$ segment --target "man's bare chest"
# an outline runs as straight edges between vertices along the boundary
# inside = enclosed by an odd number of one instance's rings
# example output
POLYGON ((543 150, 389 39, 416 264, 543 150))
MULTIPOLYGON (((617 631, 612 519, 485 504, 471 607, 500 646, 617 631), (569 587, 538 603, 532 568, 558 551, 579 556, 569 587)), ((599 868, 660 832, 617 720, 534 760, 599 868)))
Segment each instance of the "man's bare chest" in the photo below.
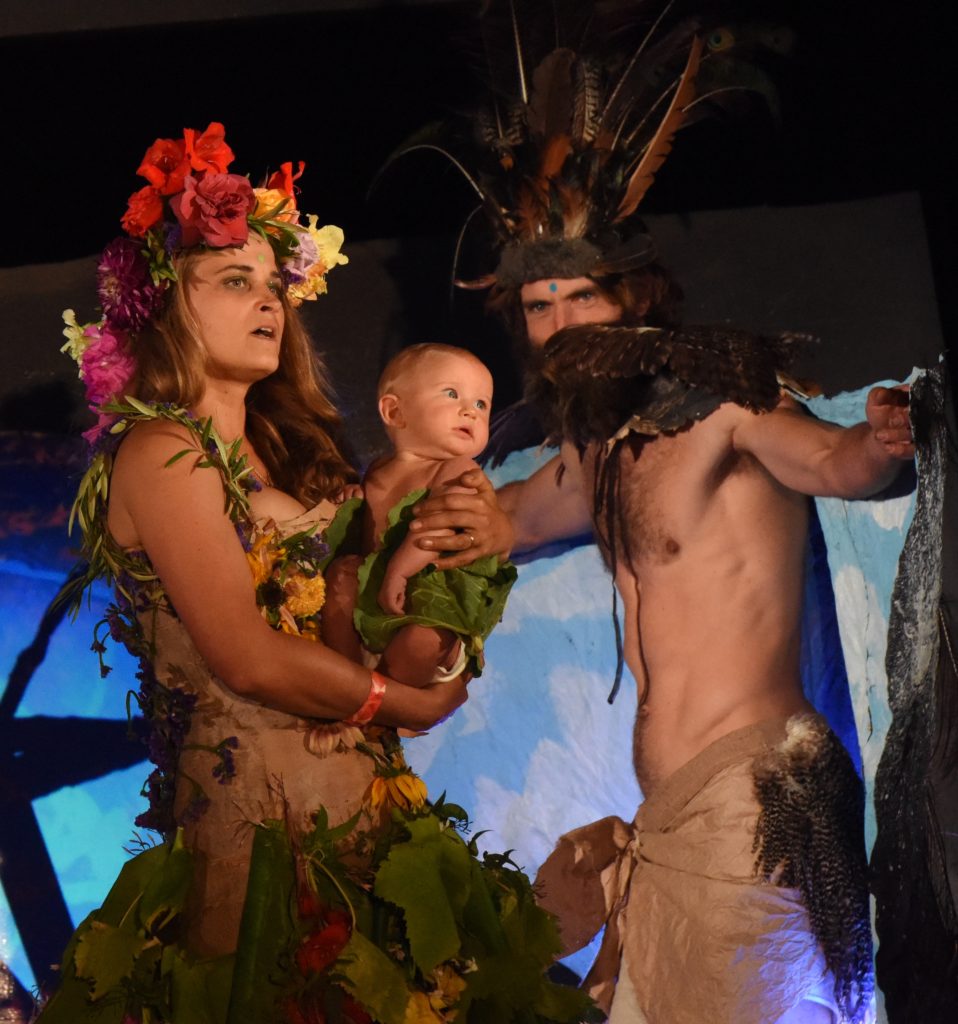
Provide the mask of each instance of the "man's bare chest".
POLYGON ((684 550, 708 530, 716 493, 728 476, 742 469, 730 447, 723 444, 713 431, 692 428, 675 434, 646 438, 637 435, 629 439, 606 460, 593 459, 591 476, 597 487, 596 515, 604 519, 607 530, 614 528, 618 549, 637 570, 645 566, 661 566, 680 558, 684 550))

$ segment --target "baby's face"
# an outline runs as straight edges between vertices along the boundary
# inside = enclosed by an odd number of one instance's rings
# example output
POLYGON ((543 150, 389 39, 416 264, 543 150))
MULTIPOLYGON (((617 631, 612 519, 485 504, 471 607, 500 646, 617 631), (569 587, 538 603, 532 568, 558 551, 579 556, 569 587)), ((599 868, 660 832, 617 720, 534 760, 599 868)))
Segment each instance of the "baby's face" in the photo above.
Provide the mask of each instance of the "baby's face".
POLYGON ((398 420, 392 437, 397 448, 413 452, 425 458, 442 459, 463 456, 474 458, 484 449, 488 441, 493 385, 491 374, 480 361, 467 354, 430 353, 413 366, 397 381, 393 391, 398 400, 398 420))

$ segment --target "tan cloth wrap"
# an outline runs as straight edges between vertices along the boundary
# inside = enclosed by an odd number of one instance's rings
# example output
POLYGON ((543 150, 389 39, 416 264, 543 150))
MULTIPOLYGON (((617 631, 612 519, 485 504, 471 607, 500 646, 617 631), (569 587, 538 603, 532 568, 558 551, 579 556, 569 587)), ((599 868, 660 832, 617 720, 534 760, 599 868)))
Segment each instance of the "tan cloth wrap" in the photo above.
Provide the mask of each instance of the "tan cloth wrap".
POLYGON ((541 904, 559 917, 565 955, 584 946, 604 924, 606 929, 597 958, 583 984, 602 1009, 608 1014, 624 949, 632 984, 650 1024, 700 1024, 704 1020, 774 1022, 825 975, 825 965, 797 891, 766 883, 755 871, 754 833, 760 807, 754 793, 752 766, 754 759, 785 740, 788 720, 776 719, 740 729, 716 741, 661 783, 640 807, 632 825, 612 816, 564 835, 536 876, 541 904))

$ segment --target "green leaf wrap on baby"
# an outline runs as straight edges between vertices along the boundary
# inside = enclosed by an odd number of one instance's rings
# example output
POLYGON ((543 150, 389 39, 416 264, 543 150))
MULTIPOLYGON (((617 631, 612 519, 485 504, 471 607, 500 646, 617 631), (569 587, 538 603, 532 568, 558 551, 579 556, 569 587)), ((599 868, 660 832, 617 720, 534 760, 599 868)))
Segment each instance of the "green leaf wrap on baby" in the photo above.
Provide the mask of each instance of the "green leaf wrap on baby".
MULTIPOLYGON (((485 556, 460 569, 438 570, 430 565, 410 578, 407 586, 406 613, 398 616, 385 613, 377 602, 389 560, 407 534, 413 516, 411 508, 429 492, 421 489, 409 493, 389 511, 380 549, 367 556, 359 571, 359 592, 353 623, 369 651, 382 652, 398 629, 411 624, 454 631, 462 639, 467 657, 467 668, 475 676, 480 675, 484 664, 484 642, 500 619, 517 572, 511 562, 500 563, 496 556, 485 556)), ((325 539, 336 556, 355 550, 349 540, 357 535, 355 523, 361 522, 362 507, 359 501, 349 501, 342 506, 325 534, 325 539)))

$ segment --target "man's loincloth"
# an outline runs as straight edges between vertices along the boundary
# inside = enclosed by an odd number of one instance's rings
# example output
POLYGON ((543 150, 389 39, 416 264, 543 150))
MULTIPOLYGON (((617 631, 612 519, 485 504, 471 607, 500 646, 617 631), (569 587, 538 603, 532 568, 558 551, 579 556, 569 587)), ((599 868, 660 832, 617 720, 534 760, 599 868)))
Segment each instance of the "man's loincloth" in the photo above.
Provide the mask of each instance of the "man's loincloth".
POLYGON ((566 954, 584 946, 603 925, 607 927, 597 959, 584 983, 603 1010, 609 1010, 621 962, 627 963, 629 980, 649 1024, 700 1024, 704 1020, 770 1022, 829 982, 845 1020, 862 1020, 873 990, 860 783, 842 745, 818 716, 802 715, 740 729, 716 741, 658 786, 639 808, 632 826, 613 816, 565 835, 537 875, 542 903, 559 917, 566 954))

